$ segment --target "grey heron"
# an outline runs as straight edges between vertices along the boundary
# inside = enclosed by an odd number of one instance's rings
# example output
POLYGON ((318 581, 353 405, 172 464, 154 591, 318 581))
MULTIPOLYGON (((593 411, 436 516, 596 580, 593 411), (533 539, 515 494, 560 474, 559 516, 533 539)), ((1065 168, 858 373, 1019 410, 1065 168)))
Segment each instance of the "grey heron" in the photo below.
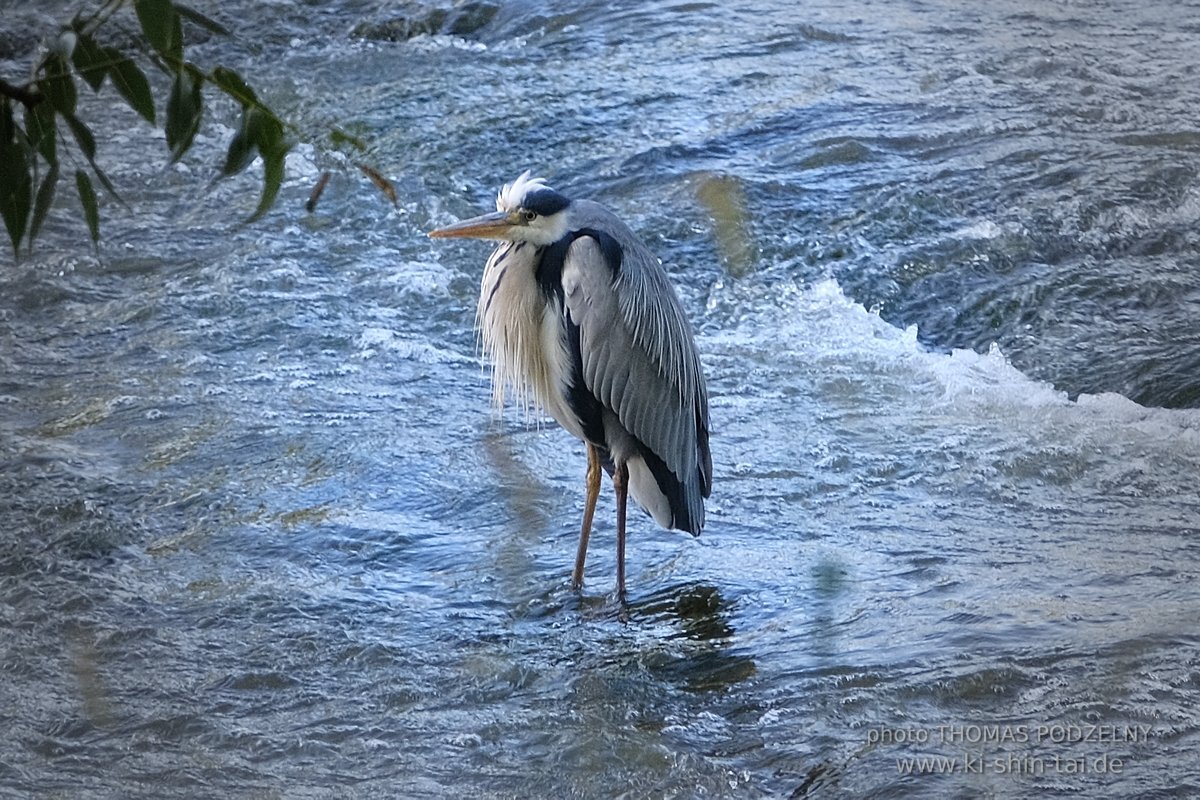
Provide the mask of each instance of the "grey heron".
POLYGON ((658 259, 612 211, 594 202, 567 198, 527 171, 499 191, 495 211, 431 231, 431 238, 467 237, 501 240, 484 267, 477 315, 484 351, 492 361, 494 400, 502 405, 506 388, 535 401, 564 428, 587 444, 586 500, 572 582, 576 590, 582 585, 587 548, 603 469, 611 475, 617 508, 617 596, 623 600, 627 495, 631 495, 659 525, 699 535, 704 524, 704 499, 710 495, 712 481, 707 390, 691 328, 679 299, 658 259))

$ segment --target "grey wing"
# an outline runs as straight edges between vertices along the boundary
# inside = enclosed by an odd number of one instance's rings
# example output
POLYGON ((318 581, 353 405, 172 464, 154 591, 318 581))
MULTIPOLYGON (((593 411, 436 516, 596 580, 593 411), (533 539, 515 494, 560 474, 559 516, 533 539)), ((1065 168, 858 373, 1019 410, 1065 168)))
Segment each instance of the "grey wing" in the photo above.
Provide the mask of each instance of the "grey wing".
POLYGON ((698 533, 703 519, 703 498, 710 494, 712 470, 708 444, 708 408, 703 373, 686 316, 664 271, 652 254, 634 243, 622 242, 619 265, 611 263, 599 241, 586 233, 572 243, 564 260, 562 278, 566 310, 579 330, 579 349, 585 386, 603 405, 615 412, 622 426, 667 467, 678 482, 683 508, 673 508, 676 526, 698 533))

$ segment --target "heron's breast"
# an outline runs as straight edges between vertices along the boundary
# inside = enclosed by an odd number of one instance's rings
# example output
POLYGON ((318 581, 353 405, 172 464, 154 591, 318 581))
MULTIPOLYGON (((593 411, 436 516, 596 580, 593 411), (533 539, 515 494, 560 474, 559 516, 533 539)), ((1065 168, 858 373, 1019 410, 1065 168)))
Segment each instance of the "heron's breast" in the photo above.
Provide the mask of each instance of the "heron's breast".
POLYGON ((500 406, 504 403, 507 391, 511 390, 525 407, 533 400, 574 433, 578 426, 564 399, 566 385, 570 375, 570 366, 562 320, 562 310, 546 298, 535 276, 539 248, 523 243, 504 243, 488 259, 481 285, 478 318, 484 352, 493 364, 493 398, 500 406))

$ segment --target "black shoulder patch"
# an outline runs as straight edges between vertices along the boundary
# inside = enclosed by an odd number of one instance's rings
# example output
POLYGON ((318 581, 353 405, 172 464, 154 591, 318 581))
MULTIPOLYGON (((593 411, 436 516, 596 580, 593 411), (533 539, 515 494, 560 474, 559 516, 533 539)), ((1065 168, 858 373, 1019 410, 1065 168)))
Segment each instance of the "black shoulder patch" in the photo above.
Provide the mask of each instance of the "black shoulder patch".
POLYGON ((614 237, 604 232, 590 228, 584 228, 574 232, 572 239, 583 236, 587 236, 596 240, 603 256, 614 277, 620 272, 623 256, 623 251, 621 246, 614 237))
POLYGON ((569 232, 557 241, 539 249, 535 275, 544 297, 549 298, 556 296, 561 300, 563 291, 562 286, 562 272, 567 254, 572 244, 578 239, 585 236, 593 239, 597 242, 602 255, 614 278, 620 272, 622 261, 622 248, 615 238, 599 230, 587 228, 569 232))
POLYGON ((562 272, 567 252, 574 238, 573 234, 569 233, 557 241, 540 249, 537 255, 538 261, 535 271, 535 276, 544 298, 548 301, 556 296, 561 304, 563 294, 562 279, 562 272))

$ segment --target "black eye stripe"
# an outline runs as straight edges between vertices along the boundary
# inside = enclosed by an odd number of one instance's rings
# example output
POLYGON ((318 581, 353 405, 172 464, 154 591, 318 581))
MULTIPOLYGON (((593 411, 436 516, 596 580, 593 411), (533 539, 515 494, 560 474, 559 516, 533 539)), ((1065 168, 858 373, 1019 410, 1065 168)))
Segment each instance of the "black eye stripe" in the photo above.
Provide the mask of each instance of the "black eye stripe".
POLYGON ((539 215, 546 216, 551 216, 565 209, 571 203, 567 198, 549 189, 539 189, 526 195, 522 200, 521 205, 523 209, 533 211, 539 215))

